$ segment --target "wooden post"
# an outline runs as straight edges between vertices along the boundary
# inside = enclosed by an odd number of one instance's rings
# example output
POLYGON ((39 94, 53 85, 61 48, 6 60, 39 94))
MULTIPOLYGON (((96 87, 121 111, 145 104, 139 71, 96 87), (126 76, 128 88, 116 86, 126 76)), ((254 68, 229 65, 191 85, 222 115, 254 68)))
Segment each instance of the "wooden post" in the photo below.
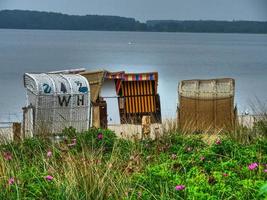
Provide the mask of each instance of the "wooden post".
POLYGON ((94 126, 92 127, 99 128, 100 128, 100 108, 99 106, 94 104, 93 107, 93 111, 92 116, 93 114, 93 118, 92 122, 93 121, 92 125, 94 126))
POLYGON ((143 116, 142 119, 142 139, 146 138, 145 139, 149 138, 151 131, 151 117, 149 116, 143 116))
POLYGON ((21 141, 23 139, 22 136, 21 132, 22 134, 21 129, 21 123, 13 123, 13 140, 17 142, 17 141, 21 141))

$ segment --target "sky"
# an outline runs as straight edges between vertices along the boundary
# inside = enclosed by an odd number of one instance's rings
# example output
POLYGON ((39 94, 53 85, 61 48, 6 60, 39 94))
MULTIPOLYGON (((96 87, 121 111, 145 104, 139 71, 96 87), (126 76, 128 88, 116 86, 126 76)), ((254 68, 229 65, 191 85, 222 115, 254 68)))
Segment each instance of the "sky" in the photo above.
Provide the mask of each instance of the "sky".
POLYGON ((267 21, 267 0, 0 0, 0 10, 5 9, 16 9, 31 10, 48 11, 59 12, 69 14, 76 14, 81 15, 90 14, 109 15, 113 15, 129 17, 133 17, 140 21, 145 22, 146 20, 157 19, 190 20, 205 20, 209 19, 214 20, 246 20, 267 21))

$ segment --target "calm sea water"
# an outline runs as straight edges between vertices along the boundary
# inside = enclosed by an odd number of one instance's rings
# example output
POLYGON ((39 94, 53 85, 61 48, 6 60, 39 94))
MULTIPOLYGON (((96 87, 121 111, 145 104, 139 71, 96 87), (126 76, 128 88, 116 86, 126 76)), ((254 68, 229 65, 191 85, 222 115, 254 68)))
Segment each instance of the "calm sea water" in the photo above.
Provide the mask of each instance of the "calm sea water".
POLYGON ((104 69, 113 71, 120 70, 131 72, 159 71, 159 91, 161 98, 163 116, 171 117, 175 115, 177 99, 177 88, 178 82, 184 79, 228 77, 236 78, 236 102, 239 112, 243 112, 256 97, 263 103, 267 103, 267 35, 239 34, 207 34, 185 33, 150 33, 128 32, 60 31, 20 30, 0 30, 0 121, 21 119, 21 109, 26 103, 25 91, 23 87, 23 72, 42 72, 73 68, 85 67, 89 70, 104 69))

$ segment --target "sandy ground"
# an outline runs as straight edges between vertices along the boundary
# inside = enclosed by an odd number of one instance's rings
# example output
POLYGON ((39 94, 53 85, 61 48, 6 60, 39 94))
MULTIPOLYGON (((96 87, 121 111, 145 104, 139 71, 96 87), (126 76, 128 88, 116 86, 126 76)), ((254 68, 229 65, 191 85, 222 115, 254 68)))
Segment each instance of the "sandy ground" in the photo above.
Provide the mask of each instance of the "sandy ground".
POLYGON ((170 130, 175 130, 177 126, 176 119, 164 119, 162 123, 162 124, 157 123, 151 124, 150 130, 151 130, 150 134, 148 135, 142 135, 142 126, 140 125, 126 124, 108 125, 108 128, 116 133, 117 136, 122 138, 131 139, 135 140, 143 138, 149 138, 154 139, 161 136, 165 132, 172 131, 170 130))
MULTIPOLYGON (((148 135, 142 135, 142 126, 140 125, 123 124, 123 125, 117 124, 119 125, 109 125, 108 128, 116 133, 117 136, 123 138, 129 139, 136 140, 146 137, 153 139, 160 136, 161 135, 165 132, 173 130, 175 130, 176 126, 176 120, 174 119, 165 119, 162 124, 152 124, 151 127, 151 133, 148 135)), ((261 119, 263 117, 258 116, 246 115, 241 115, 243 116, 238 116, 238 118, 239 124, 251 128, 253 127, 254 122, 261 119)), ((13 140, 13 132, 12 127, 0 127, 0 143, 4 143, 9 142, 13 140)))
POLYGON ((163 134, 163 125, 161 124, 152 124, 151 127, 151 133, 148 135, 142 135, 142 126, 140 125, 125 124, 121 125, 109 125, 108 128, 116 133, 117 136, 122 138, 136 140, 140 139, 143 137, 148 137, 154 139, 159 136, 163 134))

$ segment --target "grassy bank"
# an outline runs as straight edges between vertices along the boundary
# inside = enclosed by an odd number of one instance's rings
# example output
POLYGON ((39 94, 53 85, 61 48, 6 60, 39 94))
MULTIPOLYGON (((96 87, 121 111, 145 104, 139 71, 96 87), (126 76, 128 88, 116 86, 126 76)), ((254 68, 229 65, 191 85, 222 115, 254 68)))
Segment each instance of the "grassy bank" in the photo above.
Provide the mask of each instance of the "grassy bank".
POLYGON ((228 136, 219 136, 206 141, 201 135, 183 136, 178 132, 166 133, 164 137, 156 141, 144 140, 146 141, 133 142, 116 138, 115 134, 106 130, 90 130, 84 133, 76 133, 73 129, 64 131, 65 139, 61 142, 52 144, 49 140, 42 138, 29 139, 19 144, 14 143, 0 147, 0 199, 121 199, 162 199, 166 200, 175 199, 262 199, 267 198, 267 141, 265 137, 256 137, 249 143, 241 143, 228 136))

